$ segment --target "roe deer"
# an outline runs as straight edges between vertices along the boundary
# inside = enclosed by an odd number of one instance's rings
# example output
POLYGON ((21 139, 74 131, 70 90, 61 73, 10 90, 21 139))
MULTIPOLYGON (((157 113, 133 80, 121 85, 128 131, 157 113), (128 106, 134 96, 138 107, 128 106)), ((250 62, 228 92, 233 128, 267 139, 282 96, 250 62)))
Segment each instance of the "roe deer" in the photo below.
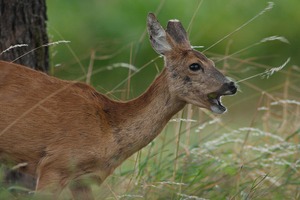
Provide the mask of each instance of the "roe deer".
POLYGON ((214 63, 202 54, 191 47, 186 31, 178 20, 170 20, 165 31, 157 20, 154 14, 150 13, 147 18, 147 27, 153 49, 158 53, 164 56, 165 67, 144 94, 128 102, 120 102, 111 100, 88 85, 78 82, 64 81, 13 63, 0 62, 0 159, 2 163, 13 165, 19 165, 19 170, 37 178, 36 191, 48 191, 57 198, 62 189, 69 185, 74 198, 93 198, 89 186, 83 183, 84 178, 91 178, 100 184, 127 158, 151 142, 161 131, 171 117, 184 107, 188 103, 207 109, 219 114, 225 112, 226 108, 221 104, 220 97, 224 95, 231 95, 237 93, 236 85, 215 68, 214 63))

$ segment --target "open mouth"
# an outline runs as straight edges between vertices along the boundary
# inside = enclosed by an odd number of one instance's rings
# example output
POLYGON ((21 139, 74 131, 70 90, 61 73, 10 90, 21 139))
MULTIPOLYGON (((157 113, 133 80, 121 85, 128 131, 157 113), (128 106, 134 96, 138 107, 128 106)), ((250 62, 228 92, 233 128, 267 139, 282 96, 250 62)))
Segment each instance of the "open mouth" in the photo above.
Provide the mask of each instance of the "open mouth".
POLYGON ((210 107, 211 111, 215 113, 220 114, 224 113, 226 111, 226 107, 222 105, 221 101, 221 97, 227 95, 233 95, 237 92, 237 88, 234 82, 228 82, 230 83, 223 84, 223 85, 219 90, 208 94, 207 96, 210 103, 210 107))
POLYGON ((222 95, 220 94, 215 93, 212 93, 208 94, 208 99, 211 105, 210 106, 211 111, 215 113, 220 114, 224 113, 226 111, 226 107, 222 105, 221 100, 222 95))

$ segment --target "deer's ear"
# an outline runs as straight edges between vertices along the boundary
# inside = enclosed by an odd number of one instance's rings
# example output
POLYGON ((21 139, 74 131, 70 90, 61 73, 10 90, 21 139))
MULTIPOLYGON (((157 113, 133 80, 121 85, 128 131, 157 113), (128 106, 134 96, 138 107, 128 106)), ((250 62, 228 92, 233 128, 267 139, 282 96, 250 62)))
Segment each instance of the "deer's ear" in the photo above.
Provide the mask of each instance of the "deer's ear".
POLYGON ((147 19, 147 28, 150 39, 151 44, 153 48, 157 53, 162 54, 164 55, 165 53, 166 52, 171 50, 171 47, 167 40, 166 32, 165 31, 160 24, 153 13, 149 13, 147 19))
POLYGON ((180 21, 176 20, 170 20, 168 23, 167 27, 166 32, 172 39, 176 44, 187 48, 191 48, 191 46, 188 38, 187 33, 182 25, 180 21))

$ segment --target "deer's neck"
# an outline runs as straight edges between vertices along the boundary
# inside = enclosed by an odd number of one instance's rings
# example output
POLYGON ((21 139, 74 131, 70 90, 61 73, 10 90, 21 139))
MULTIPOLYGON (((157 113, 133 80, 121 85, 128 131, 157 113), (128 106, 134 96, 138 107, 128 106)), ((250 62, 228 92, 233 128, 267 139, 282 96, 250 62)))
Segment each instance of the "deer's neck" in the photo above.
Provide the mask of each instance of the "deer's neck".
POLYGON ((171 94, 168 88, 166 77, 166 71, 164 70, 155 80, 144 94, 134 100, 124 103, 118 103, 114 109, 115 113, 111 116, 115 119, 111 119, 115 124, 112 126, 115 127, 114 132, 115 141, 117 145, 118 149, 119 158, 116 156, 121 162, 151 142, 162 130, 171 117, 184 107, 185 103, 179 100, 171 94))

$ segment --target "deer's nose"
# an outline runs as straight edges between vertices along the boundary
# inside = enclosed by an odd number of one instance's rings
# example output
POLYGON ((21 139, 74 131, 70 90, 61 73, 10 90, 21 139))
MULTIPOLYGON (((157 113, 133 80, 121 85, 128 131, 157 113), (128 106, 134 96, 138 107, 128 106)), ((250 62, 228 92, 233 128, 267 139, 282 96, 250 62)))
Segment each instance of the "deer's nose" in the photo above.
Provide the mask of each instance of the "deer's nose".
POLYGON ((230 94, 235 94, 237 92, 237 88, 234 82, 229 82, 228 85, 228 90, 232 93, 230 94))

